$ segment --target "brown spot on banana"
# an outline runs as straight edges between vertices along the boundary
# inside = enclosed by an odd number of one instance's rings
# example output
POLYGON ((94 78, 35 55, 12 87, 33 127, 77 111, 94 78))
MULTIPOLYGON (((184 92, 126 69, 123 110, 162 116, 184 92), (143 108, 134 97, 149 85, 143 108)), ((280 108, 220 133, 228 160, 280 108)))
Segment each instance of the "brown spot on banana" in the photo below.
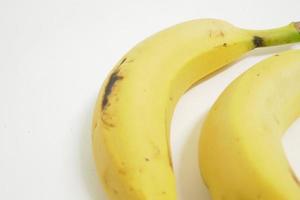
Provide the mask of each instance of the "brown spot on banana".
POLYGON ((209 33, 209 37, 212 38, 212 37, 215 38, 220 37, 224 37, 225 35, 225 33, 221 30, 210 30, 209 33))
MULTIPOLYGON (((124 79, 122 78, 124 77, 119 75, 119 70, 116 70, 116 71, 112 73, 107 84, 105 88, 103 97, 102 102, 102 110, 106 110, 105 109, 107 106, 109 102, 109 97, 112 92, 115 85, 118 81, 124 79)), ((124 60, 123 63, 125 62, 124 60)))
MULTIPOLYGON (((121 65, 122 65, 126 62, 127 58, 128 57, 126 57, 122 59, 117 67, 114 72, 110 75, 109 80, 105 88, 104 93, 102 100, 102 110, 106 110, 105 109, 109 104, 109 97, 113 90, 114 85, 115 87, 116 82, 123 79, 123 76, 120 76, 119 73, 121 65)), ((133 61, 132 59, 131 62, 133 61)))
POLYGON ((126 175, 127 174, 125 170, 124 169, 120 169, 119 168, 118 173, 122 175, 126 175))
POLYGON ((111 118, 108 119, 108 118, 106 114, 103 114, 101 118, 103 123, 106 127, 115 127, 115 125, 114 124, 109 122, 110 119, 111 121, 111 118))
POLYGON ((223 31, 220 31, 220 36, 222 37, 226 36, 225 35, 223 31))
POLYGON ((118 190, 114 189, 113 190, 114 194, 118 195, 118 190))
POLYGON ((169 160, 167 161, 169 161, 169 165, 172 170, 174 170, 173 166, 173 162, 171 156, 169 156, 169 160))
POLYGON ((263 38, 258 36, 254 36, 252 41, 254 45, 255 48, 260 47, 261 47, 265 46, 264 41, 264 39, 263 38))

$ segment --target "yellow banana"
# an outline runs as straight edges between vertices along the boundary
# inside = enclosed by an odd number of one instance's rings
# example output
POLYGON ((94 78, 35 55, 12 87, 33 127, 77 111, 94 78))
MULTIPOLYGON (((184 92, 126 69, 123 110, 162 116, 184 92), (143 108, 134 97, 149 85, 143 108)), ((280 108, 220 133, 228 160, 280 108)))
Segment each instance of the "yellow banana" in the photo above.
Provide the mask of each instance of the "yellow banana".
POLYGON ((202 134, 200 138, 200 162, 201 172, 214 200, 252 200, 256 199, 267 200, 300 200, 300 183, 293 172, 285 156, 281 141, 282 134, 300 114, 300 50, 292 50, 269 58, 259 63, 232 82, 230 85, 221 95, 210 111, 204 125, 202 134))
POLYGON ((276 45, 300 41, 300 33, 299 23, 292 23, 287 26, 271 30, 259 31, 239 29, 221 20, 205 19, 191 21, 174 26, 156 34, 140 43, 127 53, 117 64, 105 81, 100 92, 94 115, 93 126, 93 149, 98 173, 111 200, 176 200, 175 183, 170 155, 169 140, 169 127, 173 109, 179 97, 190 87, 202 78, 239 58, 247 52, 257 47, 276 45))

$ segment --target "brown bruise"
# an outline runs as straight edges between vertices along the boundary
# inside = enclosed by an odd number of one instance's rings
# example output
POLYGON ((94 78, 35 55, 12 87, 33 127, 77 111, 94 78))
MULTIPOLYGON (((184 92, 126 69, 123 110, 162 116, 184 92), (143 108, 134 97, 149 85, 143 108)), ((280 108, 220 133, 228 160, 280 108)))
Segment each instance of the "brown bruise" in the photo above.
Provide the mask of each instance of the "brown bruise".
POLYGON ((263 38, 258 36, 254 36, 252 41, 254 45, 255 48, 260 47, 261 47, 265 46, 264 41, 264 39, 263 38))
POLYGON ((115 127, 115 125, 111 123, 109 123, 107 117, 104 117, 108 115, 104 114, 103 114, 101 118, 104 125, 106 125, 108 127, 115 127), (105 120, 105 118, 106 118, 106 119, 105 120))
POLYGON ((102 101, 102 110, 105 110, 106 106, 109 105, 109 98, 112 92, 115 85, 118 81, 123 79, 123 76, 121 76, 117 73, 119 73, 119 70, 116 71, 112 73, 106 86, 105 89, 102 101))
POLYGON ((109 104, 109 98, 111 94, 116 83, 124 78, 123 76, 119 75, 120 70, 120 66, 124 64, 127 59, 126 56, 120 63, 115 71, 110 75, 107 85, 105 87, 104 94, 102 100, 102 110, 106 110, 105 109, 109 104))

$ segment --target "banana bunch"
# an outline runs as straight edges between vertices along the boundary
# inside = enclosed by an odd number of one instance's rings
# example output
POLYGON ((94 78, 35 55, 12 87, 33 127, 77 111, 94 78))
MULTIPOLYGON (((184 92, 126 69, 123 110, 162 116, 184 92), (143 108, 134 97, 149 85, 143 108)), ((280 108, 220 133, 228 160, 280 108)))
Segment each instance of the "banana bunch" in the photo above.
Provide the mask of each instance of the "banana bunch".
MULTIPOLYGON (((175 180, 170 153, 169 137, 171 117, 177 101, 188 89, 202 79, 238 59, 255 48, 300 42, 300 33, 299 23, 292 23, 283 27, 267 30, 247 30, 235 27, 224 21, 212 19, 202 19, 182 23, 162 31, 141 42, 132 49, 118 62, 105 81, 100 91, 93 118, 93 150, 98 173, 110 199, 115 200, 176 200, 175 180)), ((201 144, 201 163, 208 186, 212 187, 211 192, 218 191, 214 197, 216 199, 228 198, 217 186, 214 190, 214 185, 219 186, 221 184, 214 182, 220 177, 214 174, 218 169, 216 164, 224 162, 225 157, 220 160, 209 158, 209 152, 202 152, 214 147, 213 138, 207 133, 213 131, 209 127, 203 137, 207 144, 201 144)), ((225 126, 222 122, 218 127, 225 126)), ((225 161, 222 166, 228 165, 225 161)), ((225 176, 226 171, 222 171, 225 176)), ((216 151, 212 153, 220 153, 216 151)))

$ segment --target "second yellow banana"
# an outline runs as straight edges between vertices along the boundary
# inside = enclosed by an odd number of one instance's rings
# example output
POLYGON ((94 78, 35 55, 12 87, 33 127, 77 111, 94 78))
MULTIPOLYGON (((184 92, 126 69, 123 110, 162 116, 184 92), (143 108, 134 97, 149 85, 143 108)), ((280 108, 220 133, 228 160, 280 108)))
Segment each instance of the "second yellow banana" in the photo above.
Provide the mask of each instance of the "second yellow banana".
POLYGON ((300 114, 300 50, 293 50, 280 54, 276 55, 259 63, 239 77, 224 91, 212 108, 205 122, 200 141, 200 160, 201 172, 214 200, 252 200, 256 199, 267 200, 300 200, 300 183, 291 168, 286 158, 281 142, 281 138, 283 133, 300 114))

